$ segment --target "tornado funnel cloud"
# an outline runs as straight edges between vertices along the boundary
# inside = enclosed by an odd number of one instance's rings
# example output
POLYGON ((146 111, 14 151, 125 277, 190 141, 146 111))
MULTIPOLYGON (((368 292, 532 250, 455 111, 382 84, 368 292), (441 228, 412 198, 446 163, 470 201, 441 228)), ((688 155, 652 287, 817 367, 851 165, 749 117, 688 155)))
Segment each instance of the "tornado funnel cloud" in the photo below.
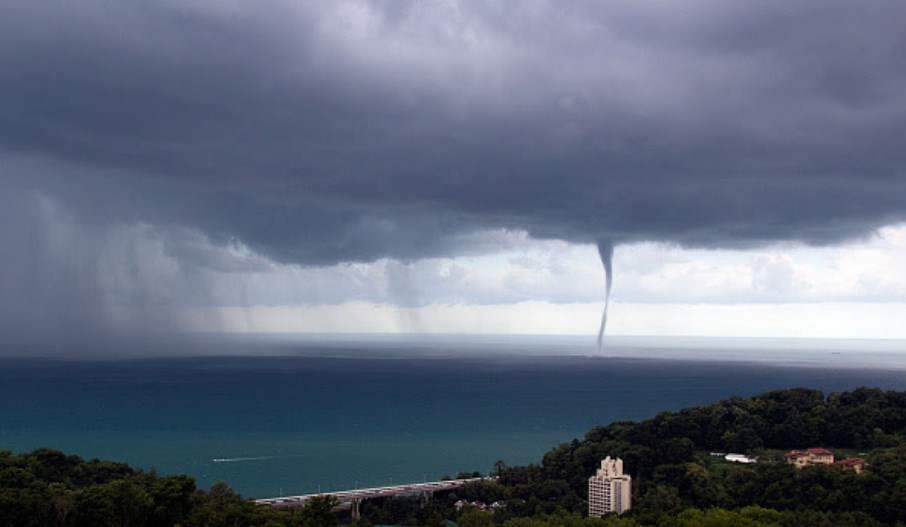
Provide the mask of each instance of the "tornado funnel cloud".
POLYGON ((603 338, 606 326, 613 278, 612 265, 614 246, 612 242, 607 240, 598 240, 597 245, 598 252, 605 272, 606 283, 605 288, 605 305, 599 330, 597 340, 597 346, 599 350, 603 350, 603 338))

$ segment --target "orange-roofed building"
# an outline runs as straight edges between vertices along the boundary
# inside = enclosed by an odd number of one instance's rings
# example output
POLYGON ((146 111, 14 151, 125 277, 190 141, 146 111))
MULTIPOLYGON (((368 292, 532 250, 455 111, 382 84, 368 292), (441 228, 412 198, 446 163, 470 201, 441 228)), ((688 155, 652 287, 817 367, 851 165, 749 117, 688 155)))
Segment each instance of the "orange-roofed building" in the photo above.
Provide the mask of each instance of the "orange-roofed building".
POLYGON ((821 448, 811 448, 805 451, 792 451, 785 455, 788 463, 800 468, 812 465, 830 465, 834 464, 834 455, 831 451, 821 448))
POLYGON ((831 451, 821 448, 811 448, 807 450, 809 458, 809 464, 825 464, 829 465, 835 462, 834 455, 831 451))
POLYGON ((791 464, 799 468, 803 467, 808 465, 808 454, 803 451, 793 451, 786 454, 785 455, 788 464, 791 464))
POLYGON ((857 474, 861 474, 864 470, 866 464, 863 458, 849 458, 837 461, 835 464, 847 469, 855 471, 857 474))

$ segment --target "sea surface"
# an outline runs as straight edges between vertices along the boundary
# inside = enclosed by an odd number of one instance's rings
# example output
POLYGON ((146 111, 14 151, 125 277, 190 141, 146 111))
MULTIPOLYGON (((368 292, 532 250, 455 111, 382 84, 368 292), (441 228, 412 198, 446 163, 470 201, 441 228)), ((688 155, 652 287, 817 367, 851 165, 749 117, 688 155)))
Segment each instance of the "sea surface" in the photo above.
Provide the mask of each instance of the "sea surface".
POLYGON ((589 428, 619 420, 640 420, 657 413, 780 388, 807 387, 830 392, 866 386, 906 390, 906 343, 899 341, 821 341, 757 339, 691 339, 609 338, 605 351, 597 352, 590 338, 438 337, 415 339, 370 336, 320 337, 240 337, 223 346, 205 346, 206 355, 77 360, 71 358, 39 359, 25 357, 0 359, 0 449, 22 452, 45 446, 80 455, 121 461, 163 473, 186 473, 195 476, 202 488, 222 479, 245 496, 257 498, 432 480, 464 471, 488 472, 498 459, 512 465, 537 462, 549 448, 583 435, 589 428))

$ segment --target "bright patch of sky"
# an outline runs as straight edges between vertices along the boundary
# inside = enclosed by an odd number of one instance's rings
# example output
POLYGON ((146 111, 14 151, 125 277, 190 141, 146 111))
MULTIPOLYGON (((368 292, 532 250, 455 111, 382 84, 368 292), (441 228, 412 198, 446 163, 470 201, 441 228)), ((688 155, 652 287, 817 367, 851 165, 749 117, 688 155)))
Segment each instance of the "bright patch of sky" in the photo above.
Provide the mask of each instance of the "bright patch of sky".
MULTIPOLYGON (((232 265, 222 263, 205 274, 209 289, 206 305, 193 306, 190 319, 196 328, 259 332, 376 332, 592 334, 599 318, 604 292, 603 272, 594 247, 555 241, 532 240, 519 233, 504 233, 513 243, 510 249, 494 255, 402 262, 385 258, 374 263, 311 267, 275 264, 237 247, 213 247, 195 240, 206 261, 235 261, 232 265)), ((685 249, 661 244, 642 243, 618 247, 616 252, 611 335, 682 335, 889 338, 906 338, 903 322, 906 318, 906 279, 901 264, 906 258, 906 224, 882 229, 870 239, 834 247, 810 247, 786 244, 746 251, 685 249)))
MULTIPOLYGON (((474 235, 483 252, 453 258, 391 259, 321 266, 277 263, 236 241, 218 243, 194 229, 140 224, 99 225, 77 221, 53 200, 39 195, 5 200, 8 206, 29 209, 33 217, 7 245, 24 247, 26 237, 48 272, 39 274, 13 253, 7 263, 16 267, 4 289, 15 298, 33 298, 37 292, 57 300, 9 303, 9 312, 42 322, 33 331, 70 320, 72 312, 87 313, 100 325, 117 330, 177 329, 232 332, 578 334, 593 340, 603 306, 604 274, 595 246, 532 238, 521 232, 493 230, 474 235)), ((906 276, 901 265, 906 259, 906 224, 884 227, 867 239, 837 246, 815 247, 786 243, 749 250, 701 250, 657 243, 640 243, 618 246, 614 257, 615 281, 608 334, 855 338, 906 338, 906 276)))

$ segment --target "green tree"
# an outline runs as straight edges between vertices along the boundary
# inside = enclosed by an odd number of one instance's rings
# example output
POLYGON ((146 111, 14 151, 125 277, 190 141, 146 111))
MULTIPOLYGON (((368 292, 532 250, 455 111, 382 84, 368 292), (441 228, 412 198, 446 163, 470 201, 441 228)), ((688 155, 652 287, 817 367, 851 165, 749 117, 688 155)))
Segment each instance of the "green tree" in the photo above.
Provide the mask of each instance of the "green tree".
POLYGON ((150 527, 162 527, 175 525, 184 522, 189 517, 193 504, 193 497, 196 491, 196 486, 194 478, 184 475, 175 475, 155 480, 150 486, 149 491, 154 503, 154 508, 150 527))
POLYGON ((303 527, 335 527, 338 523, 337 515, 333 512, 333 508, 339 503, 336 497, 327 495, 329 496, 316 496, 307 501, 296 516, 298 524, 303 527))
POLYGON ((480 510, 475 507, 466 507, 459 516, 458 521, 458 525, 461 527, 492 527, 493 523, 493 515, 488 512, 480 510))

